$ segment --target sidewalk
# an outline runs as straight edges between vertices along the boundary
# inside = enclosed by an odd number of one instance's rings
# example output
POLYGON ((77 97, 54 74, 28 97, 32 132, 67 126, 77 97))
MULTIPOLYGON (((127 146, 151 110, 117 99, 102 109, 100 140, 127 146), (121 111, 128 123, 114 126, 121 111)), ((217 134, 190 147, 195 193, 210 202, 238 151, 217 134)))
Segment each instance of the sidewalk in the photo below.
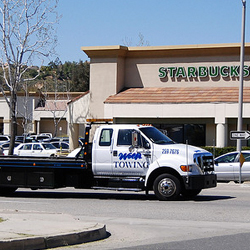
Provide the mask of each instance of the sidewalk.
POLYGON ((78 244, 98 240, 105 238, 107 234, 105 225, 87 222, 83 222, 67 214, 54 214, 31 212, 3 210, 0 210, 0 250, 23 250, 46 249, 63 246, 78 244))

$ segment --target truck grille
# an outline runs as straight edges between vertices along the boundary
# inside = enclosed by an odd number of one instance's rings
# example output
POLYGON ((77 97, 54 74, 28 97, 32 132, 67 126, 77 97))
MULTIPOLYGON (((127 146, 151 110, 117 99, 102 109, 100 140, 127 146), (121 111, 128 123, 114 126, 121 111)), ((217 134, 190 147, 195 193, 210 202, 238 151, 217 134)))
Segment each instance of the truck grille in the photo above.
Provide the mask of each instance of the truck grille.
POLYGON ((215 171, 214 170, 214 165, 213 156, 211 155, 199 155, 194 158, 194 162, 199 165, 199 166, 203 172, 215 171))

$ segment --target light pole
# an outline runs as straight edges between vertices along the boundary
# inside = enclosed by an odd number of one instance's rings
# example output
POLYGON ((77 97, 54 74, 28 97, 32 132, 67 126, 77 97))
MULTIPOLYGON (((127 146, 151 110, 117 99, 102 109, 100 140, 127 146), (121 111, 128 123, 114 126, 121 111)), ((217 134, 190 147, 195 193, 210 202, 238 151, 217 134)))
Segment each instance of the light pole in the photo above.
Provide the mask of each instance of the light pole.
MULTIPOLYGON (((238 119, 237 130, 240 131, 242 130, 242 121, 243 97, 243 87, 244 69, 244 57, 245 39, 245 20, 246 4, 246 0, 242 0, 242 6, 243 4, 242 11, 242 23, 241 38, 241 42, 240 61, 240 80, 239 91, 238 110, 238 119)), ((238 139, 237 142, 237 151, 241 152, 242 144, 240 139, 238 139)))

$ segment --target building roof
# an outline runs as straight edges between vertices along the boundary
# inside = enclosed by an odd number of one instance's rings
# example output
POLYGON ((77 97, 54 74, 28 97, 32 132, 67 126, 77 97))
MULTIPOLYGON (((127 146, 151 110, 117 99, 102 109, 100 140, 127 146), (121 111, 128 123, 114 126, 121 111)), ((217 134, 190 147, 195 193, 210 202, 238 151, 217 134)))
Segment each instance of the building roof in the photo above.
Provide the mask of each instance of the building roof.
POLYGON ((85 91, 87 92, 84 92, 80 95, 77 96, 71 100, 67 103, 68 105, 74 102, 75 102, 81 98, 89 93, 89 91, 85 91))
MULTIPOLYGON (((116 103, 162 103, 234 103, 238 102, 238 98, 239 88, 237 87, 167 87, 163 88, 131 88, 112 96, 110 96, 106 99, 105 103, 113 104, 116 103)), ((243 96, 243 102, 250 103, 250 87, 244 87, 243 96)))
POLYGON ((67 104, 68 100, 46 100, 45 105, 42 107, 38 107, 34 110, 39 111, 37 110, 42 111, 40 110, 47 111, 63 111, 67 109, 67 104))
MULTIPOLYGON (((127 57, 151 58, 174 57, 190 57, 213 56, 218 56, 233 55, 240 56, 240 43, 229 43, 227 44, 214 44, 192 45, 184 45, 162 46, 150 46, 128 47, 119 45, 109 46, 95 46, 81 47, 81 50, 85 52, 90 58, 94 58, 127 57)), ((250 43, 245 43, 245 54, 250 54, 250 43)))

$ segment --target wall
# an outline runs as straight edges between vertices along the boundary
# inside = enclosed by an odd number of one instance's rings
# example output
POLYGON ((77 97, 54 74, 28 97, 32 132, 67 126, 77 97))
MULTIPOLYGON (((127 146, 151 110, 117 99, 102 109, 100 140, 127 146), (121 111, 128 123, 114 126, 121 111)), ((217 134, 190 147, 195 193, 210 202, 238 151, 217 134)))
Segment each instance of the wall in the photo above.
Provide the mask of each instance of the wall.
POLYGON ((90 116, 94 118, 104 118, 104 111, 103 104, 107 97, 108 96, 113 95, 119 92, 123 88, 124 74, 124 60, 121 58, 111 58, 99 59, 93 58, 95 59, 91 59, 90 70, 90 116))
POLYGON ((78 147, 78 138, 80 137, 84 137, 85 128, 86 120, 90 112, 90 93, 87 93, 76 99, 71 101, 68 105, 67 121, 68 125, 68 132, 69 138, 70 150, 72 150, 78 147))
MULTIPOLYGON (((151 103, 141 103, 135 102, 119 103, 119 101, 111 103, 103 103, 107 98, 118 93, 122 90, 128 88, 155 88, 176 87, 176 89, 183 87, 239 87, 239 75, 236 70, 240 64, 240 44, 216 44, 213 45, 161 46, 155 47, 151 46, 147 47, 121 47, 117 46, 103 47, 84 47, 83 50, 91 59, 90 96, 91 94, 90 109, 90 117, 103 118, 113 118, 115 122, 144 122, 149 123, 153 119, 158 119, 158 123, 165 122, 172 122, 176 119, 183 119, 186 123, 191 119, 197 119, 202 124, 206 123, 206 141, 207 145, 214 145, 220 146, 236 143, 229 141, 228 134, 232 127, 230 123, 232 119, 236 119, 238 115, 238 103, 234 102, 222 102, 196 103, 178 103, 161 103, 161 100, 151 103), (211 75, 205 74, 203 70, 208 70, 211 66, 215 69, 221 70, 219 75, 211 76, 215 72, 211 71, 211 75), (189 76, 185 75, 192 67, 200 71, 200 75, 196 76, 189 76), (166 77, 159 77, 162 73, 161 67, 166 68, 167 73, 166 77), (171 67, 175 67, 176 69, 172 76, 171 73, 171 67)), ((244 86, 250 87, 250 44, 246 44, 245 49, 245 60, 246 70, 248 74, 244 79, 244 86)), ((250 103, 244 103, 243 112, 244 121, 246 122, 246 118, 250 118, 250 103)))

